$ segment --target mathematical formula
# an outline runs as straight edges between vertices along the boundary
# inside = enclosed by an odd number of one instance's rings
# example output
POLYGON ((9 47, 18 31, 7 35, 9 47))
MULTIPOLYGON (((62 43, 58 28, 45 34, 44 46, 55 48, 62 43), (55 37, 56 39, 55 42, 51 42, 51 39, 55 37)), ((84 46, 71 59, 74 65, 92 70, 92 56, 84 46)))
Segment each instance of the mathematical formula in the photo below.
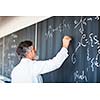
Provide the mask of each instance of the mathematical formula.
POLYGON ((5 60, 4 67, 5 70, 4 71, 6 76, 9 76, 11 73, 11 71, 14 67, 15 63, 14 59, 16 59, 16 51, 15 53, 16 49, 17 46, 16 41, 18 37, 16 34, 11 34, 9 38, 7 39, 6 37, 5 41, 7 42, 5 52, 5 58, 7 58, 7 60, 5 60))
MULTIPOLYGON (((98 58, 99 60, 100 50, 100 43, 97 35, 94 33, 93 32, 87 33, 84 32, 84 28, 83 25, 87 25, 87 21, 91 21, 94 19, 90 18, 85 19, 87 18, 82 19, 82 16, 80 20, 78 23, 75 19, 74 25, 75 24, 74 30, 75 29, 78 27, 80 27, 79 30, 79 31, 81 35, 80 40, 79 39, 78 44, 73 53, 72 52, 71 60, 73 64, 76 64, 77 60, 76 55, 80 49, 81 47, 81 49, 84 48, 88 49, 86 51, 87 57, 87 61, 89 64, 87 68, 86 67, 87 71, 87 73, 90 68, 92 72, 94 72, 96 67, 100 67, 99 61, 98 58), (95 47, 95 50, 98 50, 94 52, 97 52, 95 53, 93 54, 95 55, 91 56, 92 55, 90 51, 94 49, 95 47)), ((85 79, 86 83, 87 81, 87 77, 88 76, 84 75, 84 70, 82 71, 82 75, 80 75, 78 71, 78 70, 74 72, 74 81, 76 81, 76 82, 81 79, 81 80, 84 79, 85 79), (77 81, 75 80, 78 79, 77 81), (82 76, 82 79, 81 77, 82 76)), ((96 20, 99 20, 99 17, 95 17, 96 20)))
POLYGON ((57 27, 53 28, 54 27, 50 25, 48 26, 48 30, 45 34, 46 39, 54 38, 53 37, 56 32, 58 33, 62 33, 63 31, 70 30, 70 24, 68 22, 66 25, 65 20, 65 18, 62 23, 61 25, 60 23, 57 27))
POLYGON ((74 32, 75 31, 80 35, 78 36, 79 38, 77 42, 77 44, 71 55, 71 61, 73 65, 77 64, 77 63, 79 59, 78 55, 80 50, 84 49, 84 47, 86 51, 85 54, 86 52, 86 57, 85 61, 88 62, 88 66, 83 70, 80 72, 79 70, 75 70, 74 75, 73 73, 74 77, 74 81, 77 81, 78 83, 78 80, 85 80, 86 83, 88 80, 87 76, 85 74, 84 70, 88 72, 88 70, 92 70, 90 71, 94 72, 96 67, 100 67, 100 63, 99 59, 100 53, 100 44, 98 36, 98 34, 91 31, 87 33, 86 31, 85 33, 85 27, 89 26, 87 25, 93 22, 94 21, 98 21, 99 19, 99 17, 98 16, 94 17, 96 16, 92 17, 81 17, 77 19, 76 18, 73 22, 74 26, 72 28, 71 23, 66 23, 66 20, 65 19, 57 26, 55 28, 51 25, 48 26, 48 30, 45 34, 45 38, 48 39, 53 38, 55 34, 60 33, 61 35, 64 31, 65 32, 67 33, 65 34, 69 34, 67 32, 69 32, 71 33, 71 29, 74 32), (91 51, 94 51, 95 52, 93 55, 91 51))
POLYGON ((80 81, 86 80, 84 81, 87 82, 88 80, 87 76, 86 76, 84 71, 83 70, 80 74, 78 70, 77 69, 74 73, 74 82, 78 82, 77 83, 80 81))
MULTIPOLYGON (((63 19, 63 21, 61 17, 62 22, 58 24, 58 21, 57 24, 48 25, 47 29, 46 30, 48 31, 43 32, 44 38, 47 40, 54 38, 54 37, 56 34, 60 34, 61 36, 66 35, 73 35, 73 39, 75 39, 74 36, 78 39, 74 42, 76 42, 70 55, 70 58, 69 58, 74 69, 72 70, 74 70, 72 74, 74 82, 88 82, 88 78, 87 74, 90 70, 92 74, 98 66, 99 69, 100 65, 100 60, 99 62, 100 56, 100 44, 98 36, 98 31, 94 32, 90 30, 88 32, 86 29, 88 26, 88 24, 92 24, 94 22, 98 22, 99 18, 98 16, 94 17, 74 17, 70 20, 63 19), (83 51, 84 55, 86 59, 83 60, 87 63, 89 64, 86 66, 80 66, 80 64, 78 65, 79 60, 80 58, 79 54, 81 50, 85 50, 86 52, 83 51), (81 67, 85 67, 81 69, 80 69, 81 67), (79 36, 76 36, 77 35, 79 36)), ((4 53, 6 59, 5 62, 5 75, 10 74, 10 73, 13 68, 15 63, 16 55, 15 50, 17 46, 18 35, 14 34, 11 34, 9 38, 10 39, 7 39, 5 43, 6 43, 5 50, 5 55, 4 53)), ((3 42, 1 40, 0 44, 1 48, 3 46, 3 42)), ((49 50, 52 50, 52 48, 49 48, 49 50)), ((50 43, 52 44, 51 41, 50 43)))

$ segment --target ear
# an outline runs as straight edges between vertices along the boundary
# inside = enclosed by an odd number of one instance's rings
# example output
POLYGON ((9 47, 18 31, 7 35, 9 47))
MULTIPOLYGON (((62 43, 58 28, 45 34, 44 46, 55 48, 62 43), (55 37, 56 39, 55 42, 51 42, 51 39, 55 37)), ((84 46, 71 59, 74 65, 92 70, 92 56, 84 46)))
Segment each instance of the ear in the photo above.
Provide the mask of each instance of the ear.
POLYGON ((28 58, 30 54, 30 52, 26 52, 25 54, 26 58, 28 58))

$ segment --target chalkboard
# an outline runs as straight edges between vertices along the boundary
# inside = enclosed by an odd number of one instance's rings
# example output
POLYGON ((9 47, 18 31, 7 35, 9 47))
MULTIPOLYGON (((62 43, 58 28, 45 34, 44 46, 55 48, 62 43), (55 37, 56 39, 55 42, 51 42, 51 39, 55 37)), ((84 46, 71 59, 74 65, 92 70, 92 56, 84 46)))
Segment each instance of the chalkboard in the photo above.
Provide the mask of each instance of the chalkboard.
POLYGON ((3 63, 2 65, 3 60, 3 56, 2 58, 3 54, 3 38, 1 38, 0 41, 0 74, 2 74, 2 69, 3 63))
POLYGON ((69 48, 69 56, 63 64, 61 68, 52 72, 48 73, 43 75, 44 82, 59 83, 69 83, 67 82, 75 83, 82 82, 86 83, 93 82, 100 82, 100 60, 100 40, 99 42, 100 36, 100 21, 98 16, 59 16, 55 16, 39 23, 38 24, 38 50, 39 58, 43 60, 51 58, 56 55, 59 50, 60 50, 62 43, 62 39, 64 35, 67 35, 72 36, 73 39, 69 48))
POLYGON ((96 82, 100 83, 100 20, 98 16, 54 16, 38 23, 13 33, 0 39, 0 74, 1 74, 10 78, 10 75, 12 70, 19 62, 20 61, 16 53, 16 48, 19 43, 24 40, 30 40, 34 42, 36 42, 37 49, 38 51, 37 52, 40 60, 46 60, 51 58, 54 57, 61 48, 62 44, 62 40, 63 36, 68 35, 72 37, 73 39, 68 49, 69 51, 69 56, 62 65, 61 68, 58 69, 52 72, 47 73, 42 75, 45 83, 91 83, 89 82, 96 83, 96 82), (37 39, 37 43, 36 41, 37 39))
MULTIPOLYGON (((26 40, 30 40, 34 42, 35 40, 35 25, 31 25, 33 26, 28 27, 16 32, 4 37, 3 36, 3 41, 4 41, 3 46, 5 48, 3 48, 4 55, 3 59, 5 60, 2 62, 1 59, 0 57, 0 60, 2 63, 0 64, 0 65, 3 64, 2 68, 3 70, 2 71, 2 75, 6 76, 7 77, 11 78, 10 75, 13 68, 18 64, 20 60, 17 55, 16 52, 16 48, 20 42, 26 40)), ((2 43, 2 42, 0 42, 1 43, 0 48, 0 50, 3 50, 1 49, 2 43)), ((0 52, 0 54, 2 55, 1 57, 0 55, 1 58, 3 56, 1 53, 3 52, 0 52)))

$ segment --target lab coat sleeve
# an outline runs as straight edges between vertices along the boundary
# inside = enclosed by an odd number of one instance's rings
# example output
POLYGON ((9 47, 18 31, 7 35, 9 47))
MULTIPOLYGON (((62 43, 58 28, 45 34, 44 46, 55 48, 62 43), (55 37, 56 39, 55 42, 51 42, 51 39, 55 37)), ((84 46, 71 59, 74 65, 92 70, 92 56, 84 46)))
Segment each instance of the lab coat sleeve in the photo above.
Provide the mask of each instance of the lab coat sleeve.
POLYGON ((61 49, 55 57, 51 59, 43 61, 37 61, 36 65, 38 68, 37 72, 38 74, 42 74, 50 72, 57 69, 61 67, 62 64, 68 56, 68 50, 67 49, 63 47, 62 49, 61 47, 61 49))

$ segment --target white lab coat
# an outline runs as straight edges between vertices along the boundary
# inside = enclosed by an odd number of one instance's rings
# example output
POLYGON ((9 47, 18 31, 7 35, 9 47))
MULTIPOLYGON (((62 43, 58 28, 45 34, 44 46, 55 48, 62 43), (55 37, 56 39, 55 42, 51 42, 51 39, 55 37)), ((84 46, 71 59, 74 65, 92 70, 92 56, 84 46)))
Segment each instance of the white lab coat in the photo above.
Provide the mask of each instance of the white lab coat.
POLYGON ((64 61, 68 56, 68 51, 67 49, 63 47, 57 55, 52 59, 41 61, 33 61, 29 59, 25 58, 22 58, 20 62, 13 70, 11 74, 12 82, 13 83, 41 83, 43 82, 41 74, 47 73, 57 69, 60 68, 60 67, 64 61))

